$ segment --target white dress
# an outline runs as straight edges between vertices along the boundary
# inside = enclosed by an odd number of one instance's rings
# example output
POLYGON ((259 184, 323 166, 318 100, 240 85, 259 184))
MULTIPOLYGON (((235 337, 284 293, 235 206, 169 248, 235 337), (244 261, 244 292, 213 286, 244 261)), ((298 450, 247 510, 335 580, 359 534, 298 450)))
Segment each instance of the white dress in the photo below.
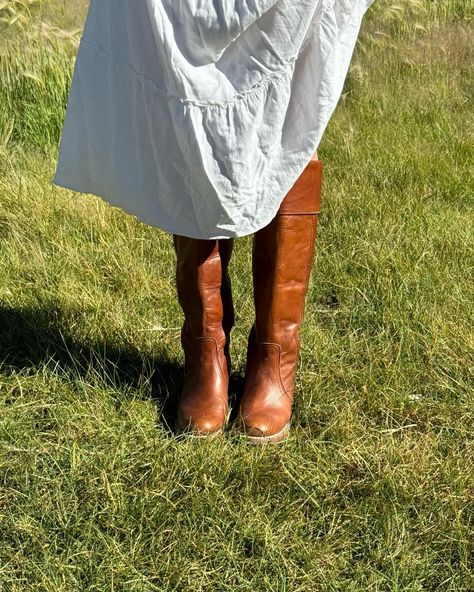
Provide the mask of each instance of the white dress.
POLYGON ((83 193, 95 194, 152 226, 194 238, 226 238, 249 235, 270 223, 283 199, 315 151, 340 96, 364 14, 372 0, 91 0, 76 60, 53 183, 83 193))

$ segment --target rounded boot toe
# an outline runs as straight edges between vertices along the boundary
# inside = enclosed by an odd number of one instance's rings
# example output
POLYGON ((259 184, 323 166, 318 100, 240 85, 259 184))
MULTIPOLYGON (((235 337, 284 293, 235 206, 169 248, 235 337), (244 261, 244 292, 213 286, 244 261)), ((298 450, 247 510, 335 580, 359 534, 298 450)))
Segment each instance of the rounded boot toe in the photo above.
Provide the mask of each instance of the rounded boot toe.
POLYGON ((265 414, 258 414, 260 415, 245 416, 241 419, 244 427, 245 432, 250 436, 257 437, 265 437, 273 435, 276 431, 275 429, 274 423, 270 415, 265 414))
POLYGON ((197 417, 181 418, 178 419, 179 432, 185 432, 200 436, 204 436, 213 435, 221 432, 225 425, 225 418, 215 415, 217 416, 208 416, 197 418, 197 417))
POLYGON ((281 423, 275 422, 275 418, 273 418, 269 415, 265 414, 258 414, 260 415, 245 416, 241 418, 244 433, 252 443, 264 443, 269 442, 278 443, 285 439, 289 430, 289 421, 281 423))

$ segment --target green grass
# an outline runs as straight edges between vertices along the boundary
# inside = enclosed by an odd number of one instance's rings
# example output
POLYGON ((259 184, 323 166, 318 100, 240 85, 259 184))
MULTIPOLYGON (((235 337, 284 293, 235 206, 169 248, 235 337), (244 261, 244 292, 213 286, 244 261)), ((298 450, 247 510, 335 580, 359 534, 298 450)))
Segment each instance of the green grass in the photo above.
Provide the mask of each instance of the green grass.
MULTIPOLYGON (((232 430, 219 441, 205 442, 174 438, 169 428, 181 382, 183 357, 179 343, 181 315, 174 288, 174 254, 170 235, 141 223, 95 197, 76 194, 51 185, 77 35, 84 12, 84 2, 54 0, 34 3, 25 18, 0 28, 0 592, 306 591, 472 591, 474 587, 474 483, 473 470, 474 280, 473 143, 474 49, 473 2, 376 1, 367 16, 343 95, 319 150, 325 165, 324 190, 314 266, 306 305, 293 427, 289 441, 281 447, 251 448, 232 430)), ((247 333, 253 320, 250 267, 251 236, 236 240, 231 270, 238 321, 232 334, 233 394, 241 390, 247 333)))

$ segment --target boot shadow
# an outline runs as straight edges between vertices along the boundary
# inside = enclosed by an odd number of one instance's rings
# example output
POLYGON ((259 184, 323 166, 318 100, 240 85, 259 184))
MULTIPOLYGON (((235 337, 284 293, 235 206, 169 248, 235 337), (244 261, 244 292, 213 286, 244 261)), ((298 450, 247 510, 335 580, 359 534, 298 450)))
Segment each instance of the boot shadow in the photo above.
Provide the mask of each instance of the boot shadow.
POLYGON ((61 320, 61 311, 52 307, 33 307, 15 308, 0 304, 0 368, 3 372, 18 371, 35 368, 46 362, 52 362, 60 367, 62 372, 73 380, 81 378, 87 381, 92 370, 104 385, 124 390, 140 388, 148 379, 150 386, 150 395, 157 408, 157 424, 164 428, 170 435, 174 433, 173 427, 175 422, 177 402, 183 379, 183 370, 182 365, 169 358, 165 348, 160 348, 155 356, 144 355, 132 345, 126 343, 122 348, 102 340, 91 342, 80 342, 67 332, 61 320))
POLYGON ((232 371, 229 379, 229 402, 231 406, 231 412, 229 418, 229 426, 233 425, 238 416, 238 407, 243 394, 245 378, 244 374, 244 370, 236 370, 232 371))

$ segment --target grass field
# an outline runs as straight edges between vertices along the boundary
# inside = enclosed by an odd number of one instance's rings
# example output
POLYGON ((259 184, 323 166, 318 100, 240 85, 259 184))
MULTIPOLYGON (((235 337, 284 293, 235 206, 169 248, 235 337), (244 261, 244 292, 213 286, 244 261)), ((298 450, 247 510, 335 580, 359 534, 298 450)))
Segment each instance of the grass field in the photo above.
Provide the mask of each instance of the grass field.
MULTIPOLYGON (((326 167, 315 261, 306 306, 292 435, 282 447, 251 448, 231 429, 224 438, 209 442, 175 438, 169 428, 181 382, 183 356, 179 342, 181 315, 174 288, 174 255, 171 235, 142 224, 94 196, 77 195, 51 184, 73 63, 86 6, 82 0, 0 1, 0 268, 0 592, 270 591, 274 592, 397 591, 474 591, 474 335, 474 115, 474 3, 470 0, 377 0, 368 12, 341 100, 319 150, 326 167)), ((231 269, 237 317, 232 337, 233 395, 242 388, 247 333, 253 320, 250 267, 251 237, 237 238, 231 269)))

